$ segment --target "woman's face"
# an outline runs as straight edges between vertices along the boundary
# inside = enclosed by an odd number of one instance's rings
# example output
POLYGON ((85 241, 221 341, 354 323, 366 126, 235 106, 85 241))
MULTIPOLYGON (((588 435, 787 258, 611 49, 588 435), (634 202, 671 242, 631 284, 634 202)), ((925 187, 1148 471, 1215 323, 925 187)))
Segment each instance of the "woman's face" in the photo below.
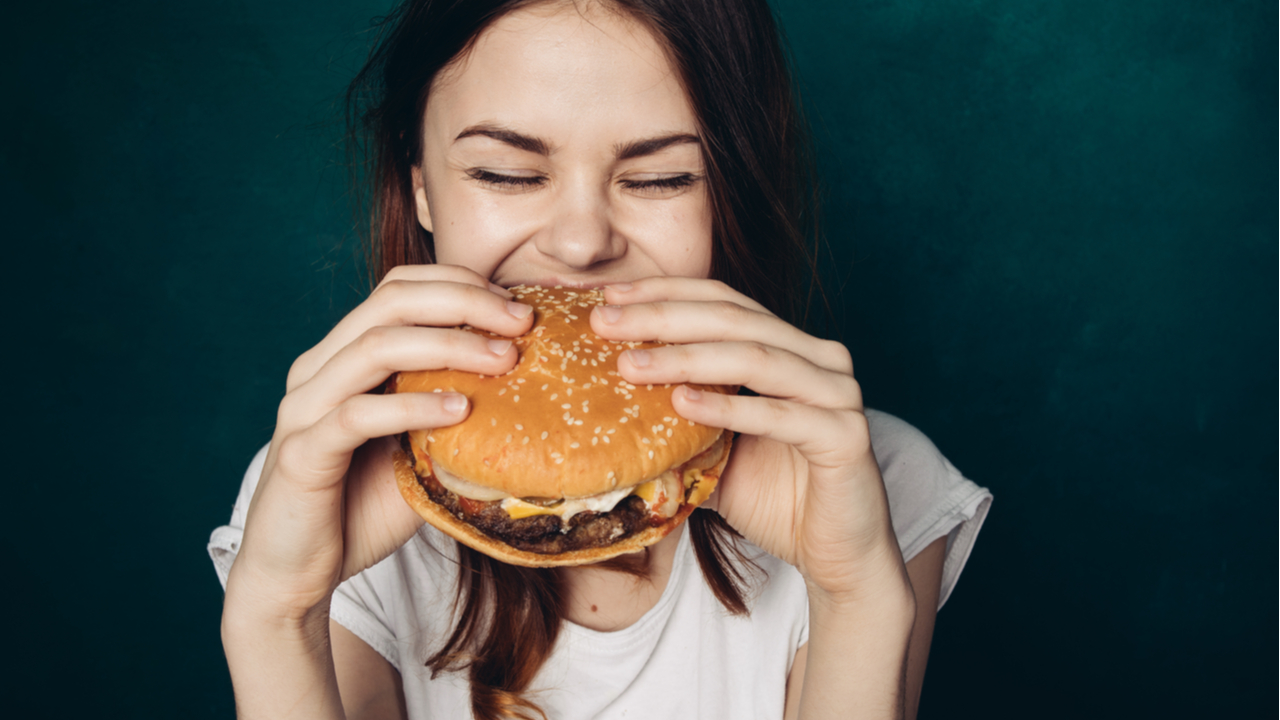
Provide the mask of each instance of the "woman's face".
POLYGON ((434 235, 437 262, 466 266, 500 284, 597 285, 656 275, 707 276, 711 260, 711 215, 695 115, 671 64, 651 34, 634 20, 590 4, 581 11, 566 3, 532 7, 506 15, 484 32, 466 57, 441 73, 434 84, 425 111, 422 161, 414 174, 419 222, 434 235))

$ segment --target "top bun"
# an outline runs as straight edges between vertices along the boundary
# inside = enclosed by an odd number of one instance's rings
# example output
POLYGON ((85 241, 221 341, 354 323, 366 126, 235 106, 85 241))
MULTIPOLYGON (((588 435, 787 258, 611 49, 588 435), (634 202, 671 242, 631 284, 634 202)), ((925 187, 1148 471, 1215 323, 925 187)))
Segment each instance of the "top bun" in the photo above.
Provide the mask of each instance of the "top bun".
MULTIPOLYGON (((626 349, 660 347, 654 342, 616 342, 602 339, 593 332, 588 321, 593 307, 605 304, 601 290, 517 286, 510 289, 516 300, 534 307, 535 321, 530 332, 514 340, 520 358, 512 371, 495 378, 452 369, 398 373, 388 385, 391 392, 458 392, 468 397, 472 411, 464 421, 451 427, 410 432, 410 442, 428 453, 433 462, 457 477, 519 497, 552 498, 589 496, 645 482, 701 453, 723 432, 679 417, 671 402, 671 385, 635 386, 625 381, 617 372, 617 356, 626 349)), ((701 390, 726 393, 724 386, 690 385, 701 390)))

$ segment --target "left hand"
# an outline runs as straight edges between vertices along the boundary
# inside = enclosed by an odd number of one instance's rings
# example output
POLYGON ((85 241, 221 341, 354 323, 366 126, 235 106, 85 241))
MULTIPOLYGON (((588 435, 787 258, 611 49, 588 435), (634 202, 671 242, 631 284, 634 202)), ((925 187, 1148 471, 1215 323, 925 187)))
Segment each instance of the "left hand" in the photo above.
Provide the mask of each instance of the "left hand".
POLYGON ((809 585, 811 598, 843 604, 898 595, 909 583, 891 523, 885 490, 872 449, 859 385, 853 377, 851 356, 842 344, 811 337, 768 312, 763 306, 717 281, 659 276, 605 289, 605 300, 617 308, 596 308, 590 322, 600 336, 617 340, 657 340, 678 345, 624 353, 618 360, 619 373, 631 384, 690 383, 745 386, 760 397, 697 393, 684 386, 673 390, 672 403, 683 418, 740 433, 718 488, 707 504, 751 542, 798 568, 809 585))

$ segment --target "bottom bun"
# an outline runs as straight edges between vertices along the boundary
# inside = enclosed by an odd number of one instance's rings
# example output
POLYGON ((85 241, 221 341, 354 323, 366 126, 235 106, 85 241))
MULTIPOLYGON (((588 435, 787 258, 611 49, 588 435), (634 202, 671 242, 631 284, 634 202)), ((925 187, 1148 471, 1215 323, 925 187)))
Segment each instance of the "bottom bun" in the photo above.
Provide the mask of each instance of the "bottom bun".
MULTIPOLYGON (((464 545, 495 559, 510 564, 531 567, 573 566, 595 563, 629 553, 638 552, 662 539, 682 523, 699 505, 694 503, 683 504, 672 517, 662 524, 638 532, 611 545, 553 554, 543 554, 520 550, 487 535, 457 517, 431 499, 413 469, 413 464, 403 451, 395 450, 393 459, 398 486, 407 503, 427 522, 464 545)), ((705 471, 698 487, 704 500, 714 489, 730 455, 731 437, 726 437, 724 452, 716 466, 705 471)))

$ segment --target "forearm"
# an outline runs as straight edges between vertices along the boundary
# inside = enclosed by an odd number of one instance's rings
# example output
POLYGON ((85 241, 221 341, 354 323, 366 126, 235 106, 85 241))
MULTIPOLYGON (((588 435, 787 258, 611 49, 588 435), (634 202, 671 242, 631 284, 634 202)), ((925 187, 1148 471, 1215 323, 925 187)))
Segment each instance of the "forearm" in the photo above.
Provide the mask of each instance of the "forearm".
POLYGON ((264 611, 229 594, 224 607, 222 622, 222 638, 234 688, 238 718, 242 720, 261 718, 339 720, 345 719, 334 668, 329 632, 327 611, 317 611, 301 617, 289 617, 264 611))
POLYGON ((844 605, 810 595, 810 632, 799 716, 805 720, 840 718, 895 720, 903 717, 908 649, 915 613, 915 602, 909 585, 886 592, 876 600, 844 605))

